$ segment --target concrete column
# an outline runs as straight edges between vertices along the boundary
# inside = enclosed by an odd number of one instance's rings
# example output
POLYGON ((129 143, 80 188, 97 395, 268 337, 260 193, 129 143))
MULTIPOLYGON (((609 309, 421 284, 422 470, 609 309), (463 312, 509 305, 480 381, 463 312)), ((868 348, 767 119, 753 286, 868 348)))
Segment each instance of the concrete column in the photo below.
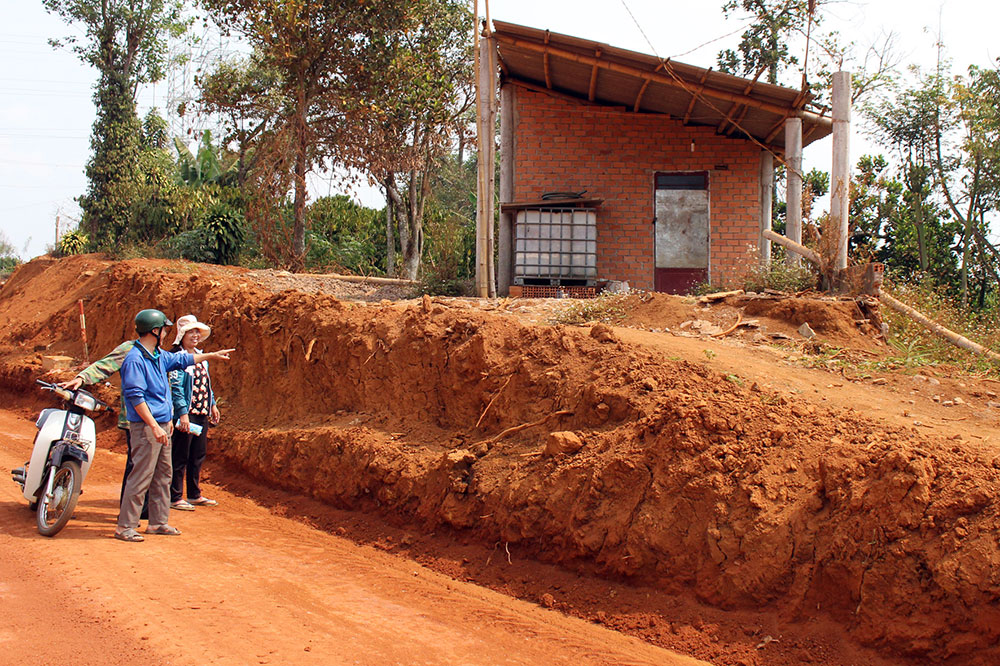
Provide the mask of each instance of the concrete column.
MULTIPOLYGON (((785 122, 786 199, 786 231, 785 236, 796 243, 802 244, 802 122, 800 118, 788 118, 785 122)), ((795 253, 788 253, 788 264, 800 265, 800 258, 795 253)))
POLYGON ((842 71, 834 73, 833 80, 832 114, 833 118, 833 146, 831 184, 831 203, 829 229, 824 234, 831 233, 836 234, 837 242, 836 246, 835 265, 837 269, 847 268, 849 223, 848 216, 849 210, 850 160, 849 149, 851 125, 851 73, 842 71))
MULTIPOLYGON (((516 95, 517 87, 512 85, 502 85, 500 93, 500 151, 499 200, 501 204, 513 202, 514 193, 514 136, 516 95)), ((497 291, 500 296, 507 296, 513 280, 513 214, 500 212, 498 231, 497 291)))
POLYGON ((768 150, 761 150, 759 182, 760 192, 760 228, 761 232, 758 243, 761 265, 766 267, 771 263, 771 241, 763 235, 763 231, 771 229, 773 206, 774 167, 773 154, 768 150))

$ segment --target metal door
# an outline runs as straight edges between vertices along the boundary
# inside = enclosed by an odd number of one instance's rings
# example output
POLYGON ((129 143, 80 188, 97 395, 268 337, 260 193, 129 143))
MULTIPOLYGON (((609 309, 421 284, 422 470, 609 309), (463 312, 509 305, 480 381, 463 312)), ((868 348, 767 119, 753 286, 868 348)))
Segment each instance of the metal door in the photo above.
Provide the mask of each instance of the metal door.
POLYGON ((695 285, 708 281, 709 253, 709 198, 707 174, 658 174, 656 178, 655 201, 655 277, 654 282, 656 291, 678 294, 689 292, 695 285))

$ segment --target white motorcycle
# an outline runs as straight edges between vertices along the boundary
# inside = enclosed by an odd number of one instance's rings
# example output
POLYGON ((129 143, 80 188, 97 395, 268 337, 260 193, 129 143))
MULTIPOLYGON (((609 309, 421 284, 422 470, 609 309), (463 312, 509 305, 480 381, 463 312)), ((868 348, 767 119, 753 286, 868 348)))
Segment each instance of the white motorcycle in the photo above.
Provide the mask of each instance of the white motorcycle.
POLYGON ((106 409, 107 405, 83 389, 71 391, 41 380, 36 381, 43 389, 52 391, 66 402, 62 409, 48 408, 41 412, 36 422, 37 431, 30 460, 22 467, 12 470, 12 480, 20 485, 31 510, 36 511, 38 532, 45 536, 55 536, 71 518, 96 449, 96 429, 93 421, 85 413, 106 409))

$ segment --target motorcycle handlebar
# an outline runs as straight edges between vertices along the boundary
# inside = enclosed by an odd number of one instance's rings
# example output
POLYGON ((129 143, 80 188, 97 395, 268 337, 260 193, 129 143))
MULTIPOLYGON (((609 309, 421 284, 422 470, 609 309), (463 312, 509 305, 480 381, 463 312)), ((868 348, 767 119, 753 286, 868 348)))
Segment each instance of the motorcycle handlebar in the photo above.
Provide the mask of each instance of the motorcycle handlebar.
MULTIPOLYGON (((71 391, 63 388, 54 383, 48 382, 41 379, 36 379, 36 381, 44 390, 50 390, 57 394, 60 398, 70 402, 74 402, 77 394, 80 390, 71 391)), ((95 406, 91 411, 101 411, 109 407, 108 405, 88 392, 84 392, 94 400, 95 406)))

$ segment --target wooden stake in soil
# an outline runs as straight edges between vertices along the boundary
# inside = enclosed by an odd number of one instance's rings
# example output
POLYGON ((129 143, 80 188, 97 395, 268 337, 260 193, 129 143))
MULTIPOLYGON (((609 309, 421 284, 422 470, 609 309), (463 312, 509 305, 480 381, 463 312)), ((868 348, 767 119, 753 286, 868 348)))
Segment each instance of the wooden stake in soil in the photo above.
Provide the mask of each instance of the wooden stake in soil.
POLYGON ((80 326, 82 342, 83 342, 85 364, 89 365, 89 352, 87 340, 86 329, 83 299, 78 300, 80 326))

